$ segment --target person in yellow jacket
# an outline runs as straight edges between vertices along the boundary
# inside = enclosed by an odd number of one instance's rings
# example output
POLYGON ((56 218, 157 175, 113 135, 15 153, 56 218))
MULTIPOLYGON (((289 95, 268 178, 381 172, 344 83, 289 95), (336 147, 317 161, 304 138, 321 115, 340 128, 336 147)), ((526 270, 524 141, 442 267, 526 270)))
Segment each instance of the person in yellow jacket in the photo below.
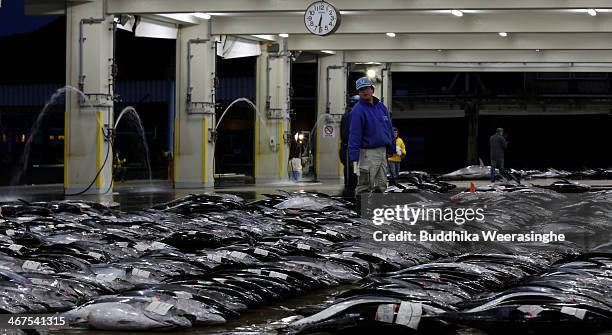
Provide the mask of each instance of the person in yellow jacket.
POLYGON ((389 157, 388 158, 388 162, 390 174, 390 184, 396 184, 396 182, 399 177, 400 168, 401 160, 406 156, 406 152, 405 145, 403 141, 399 136, 399 132, 397 128, 393 126, 394 136, 396 143, 396 153, 389 157))

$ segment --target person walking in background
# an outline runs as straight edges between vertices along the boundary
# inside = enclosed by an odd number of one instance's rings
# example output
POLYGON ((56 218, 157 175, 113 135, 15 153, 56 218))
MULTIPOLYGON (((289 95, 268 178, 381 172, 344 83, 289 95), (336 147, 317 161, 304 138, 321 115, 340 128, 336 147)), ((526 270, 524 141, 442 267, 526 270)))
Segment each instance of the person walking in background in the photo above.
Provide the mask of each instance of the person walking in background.
POLYGON ((392 156, 388 158, 388 161, 390 173, 390 178, 391 184, 395 185, 399 177, 400 167, 402 159, 406 156, 406 152, 405 145, 403 141, 399 136, 399 132, 397 128, 393 126, 394 138, 396 142, 395 152, 392 156))
POLYGON ((508 143, 503 135, 503 128, 497 128, 496 133, 490 137, 490 148, 491 170, 490 175, 492 183, 495 182, 496 176, 496 168, 498 168, 500 175, 506 177, 505 168, 504 169, 505 152, 508 143))
POLYGON ((292 157, 289 162, 289 167, 290 179, 295 182, 298 182, 300 178, 302 170, 302 166, 301 159, 299 158, 297 154, 293 154, 292 157))
POLYGON ((346 110, 341 119, 340 128, 340 140, 341 140, 339 152, 339 159, 343 166, 344 184, 343 197, 354 198, 358 177, 350 166, 349 161, 348 148, 349 144, 350 122, 350 113, 355 104, 360 101, 359 95, 354 95, 348 101, 346 110))
POLYGON ((356 195, 375 192, 384 192, 387 187, 387 172, 388 166, 387 157, 394 154, 396 145, 393 136, 393 131, 388 110, 380 100, 373 96, 374 86, 371 80, 367 77, 361 77, 356 82, 356 89, 361 98, 350 113, 349 149, 349 160, 358 176, 358 184, 356 190, 356 195))

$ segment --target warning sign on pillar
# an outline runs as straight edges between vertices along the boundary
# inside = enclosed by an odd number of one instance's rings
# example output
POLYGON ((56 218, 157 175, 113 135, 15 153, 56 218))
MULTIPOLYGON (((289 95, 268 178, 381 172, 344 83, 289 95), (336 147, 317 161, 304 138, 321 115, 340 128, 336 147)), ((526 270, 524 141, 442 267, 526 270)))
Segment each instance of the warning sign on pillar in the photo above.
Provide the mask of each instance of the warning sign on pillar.
POLYGON ((336 128, 334 125, 328 124, 323 127, 323 137, 328 137, 335 138, 336 136, 336 128))

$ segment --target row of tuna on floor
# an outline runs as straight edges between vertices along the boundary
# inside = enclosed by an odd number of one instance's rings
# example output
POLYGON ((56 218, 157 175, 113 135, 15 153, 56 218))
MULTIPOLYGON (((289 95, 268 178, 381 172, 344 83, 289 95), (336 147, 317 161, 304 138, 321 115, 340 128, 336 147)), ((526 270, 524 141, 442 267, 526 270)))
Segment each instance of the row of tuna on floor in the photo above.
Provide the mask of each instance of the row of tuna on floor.
MULTIPOLYGON (((354 212, 352 203, 320 193, 269 195, 267 199, 248 203, 232 195, 193 195, 145 210, 127 213, 90 202, 74 201, 0 204, 0 313, 62 313, 72 326, 114 330, 165 330, 223 323, 239 317, 244 310, 330 286, 359 283, 362 287, 339 294, 333 302, 296 310, 296 315, 306 316, 292 323, 278 325, 277 331, 295 333, 381 328, 391 331, 426 333, 463 324, 486 330, 536 330, 556 328, 598 331, 612 326, 612 259, 608 243, 589 251, 572 243, 543 245, 529 244, 518 245, 473 243, 399 244, 375 242, 370 236, 377 227, 354 212)), ((428 191, 415 194, 413 204, 423 206, 484 204, 492 220, 486 223, 490 229, 548 229, 547 224, 609 242, 612 192, 591 193, 578 204, 559 194, 545 190, 521 190, 516 192, 461 193, 449 199, 428 191), (581 222, 579 229, 571 224, 577 219, 581 222)), ((463 225, 464 231, 483 229, 482 225, 463 225)), ((392 230, 409 229, 398 222, 392 230)))

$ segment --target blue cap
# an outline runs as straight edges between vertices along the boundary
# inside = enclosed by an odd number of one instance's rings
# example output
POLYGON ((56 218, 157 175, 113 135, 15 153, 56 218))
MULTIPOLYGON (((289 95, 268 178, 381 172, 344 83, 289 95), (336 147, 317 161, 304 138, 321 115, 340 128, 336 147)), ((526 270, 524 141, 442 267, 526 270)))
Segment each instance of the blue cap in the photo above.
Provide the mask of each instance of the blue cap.
POLYGON ((370 86, 370 87, 374 88, 374 86, 371 80, 367 77, 360 77, 356 82, 356 89, 357 91, 361 89, 362 88, 370 86))

